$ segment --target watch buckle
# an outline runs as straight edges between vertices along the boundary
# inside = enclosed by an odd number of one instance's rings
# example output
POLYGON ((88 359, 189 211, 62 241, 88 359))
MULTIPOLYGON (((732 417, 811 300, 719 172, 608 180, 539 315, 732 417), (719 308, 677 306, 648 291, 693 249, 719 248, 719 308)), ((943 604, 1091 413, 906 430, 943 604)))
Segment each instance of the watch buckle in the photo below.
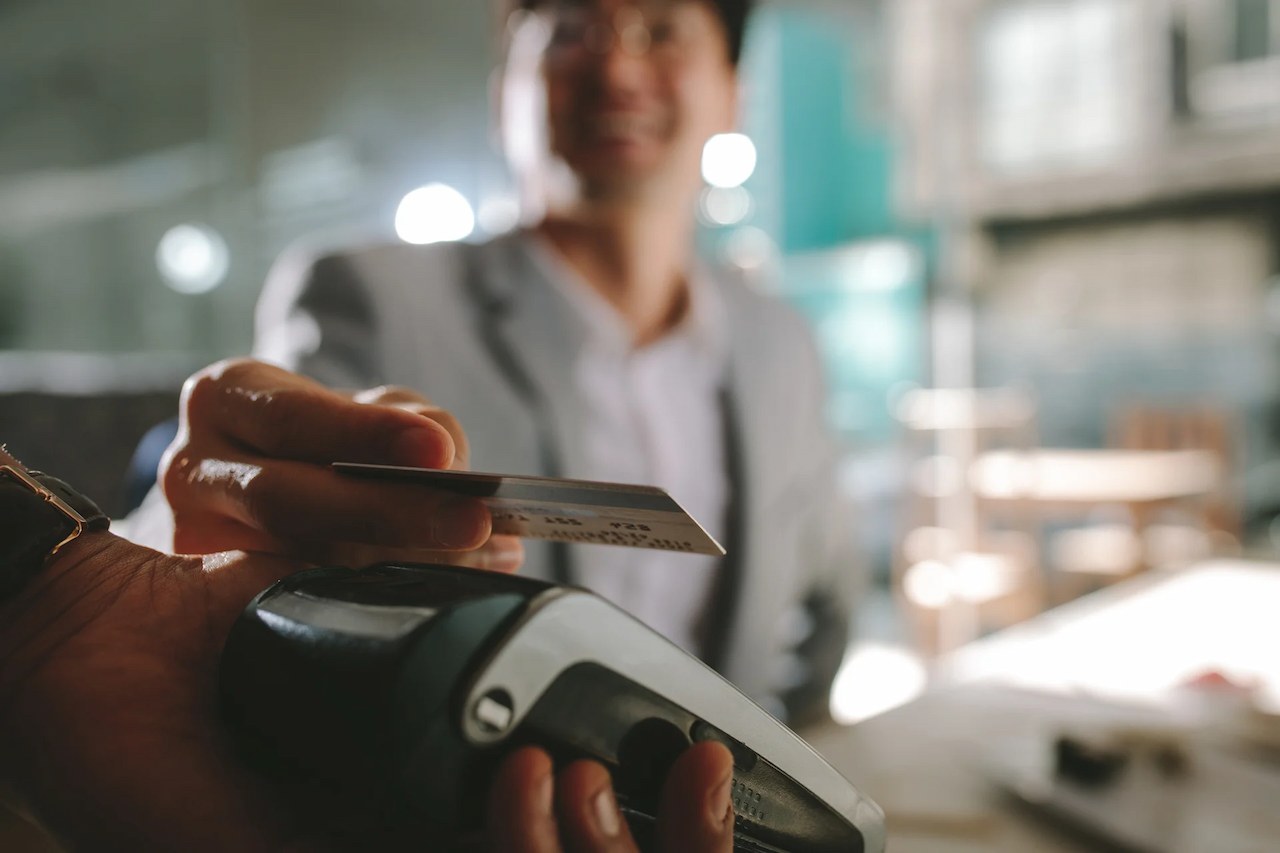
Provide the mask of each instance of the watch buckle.
POLYGON ((83 533, 87 521, 79 512, 24 471, 10 465, 2 465, 0 469, 0 476, 6 475, 37 495, 64 515, 73 525, 71 532, 49 551, 48 556, 52 556, 83 533))

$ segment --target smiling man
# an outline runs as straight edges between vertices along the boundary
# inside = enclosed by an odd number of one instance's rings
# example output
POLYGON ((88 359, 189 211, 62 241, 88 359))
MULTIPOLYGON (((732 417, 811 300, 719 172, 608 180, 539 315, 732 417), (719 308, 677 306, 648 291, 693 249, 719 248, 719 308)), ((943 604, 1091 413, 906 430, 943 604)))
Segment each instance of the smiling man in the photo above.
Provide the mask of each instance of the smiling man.
MULTIPOLYGON (((258 355, 336 387, 406 386, 451 412, 470 437, 470 465, 479 470, 654 484, 665 488, 728 547, 727 559, 599 546, 527 543, 525 573, 593 588, 706 660, 768 708, 796 723, 820 716, 845 646, 860 572, 848 534, 853 525, 835 486, 836 452, 822 416, 824 394, 816 353, 803 322, 780 304, 721 277, 694 259, 695 210, 704 144, 712 135, 733 130, 738 108, 737 66, 748 9, 746 0, 522 1, 507 10, 496 110, 525 215, 523 228, 480 245, 372 246, 280 261, 270 278, 257 312, 258 355)), ((187 480, 170 472, 165 484, 171 504, 200 503, 187 480)), ((366 525, 372 539, 413 537, 381 518, 366 525)), ((245 519, 220 489, 204 508, 245 519)), ((200 537, 212 548, 246 547, 232 533, 200 537)), ((337 446, 306 460, 318 466, 344 457, 337 446)), ((195 470, 219 470, 187 454, 170 454, 195 470)), ((220 446, 235 446, 239 425, 231 422, 220 446)), ((317 521, 312 539, 331 534, 317 521)), ((388 453, 387 463, 414 464, 388 453)))

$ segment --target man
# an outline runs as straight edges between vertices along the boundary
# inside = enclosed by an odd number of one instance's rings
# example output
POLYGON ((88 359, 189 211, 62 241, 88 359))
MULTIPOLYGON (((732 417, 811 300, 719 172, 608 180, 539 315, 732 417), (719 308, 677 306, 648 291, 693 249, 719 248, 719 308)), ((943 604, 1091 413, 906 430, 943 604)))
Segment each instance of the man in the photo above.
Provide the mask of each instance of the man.
MULTIPOLYGON (((401 836, 395 828, 357 814, 354 802, 324 803, 313 789, 294 789, 253 772, 233 748, 216 712, 216 670, 220 651, 235 618, 256 593, 302 566, 294 561, 260 554, 226 553, 199 558, 166 556, 111 536, 95 507, 62 484, 43 483, 92 521, 76 535, 64 516, 30 487, 29 473, 0 446, 0 766, 0 794, 14 795, 68 849, 140 851, 448 850, 439 839, 401 836)), ((554 773, 547 753, 525 747, 503 761, 492 786, 488 805, 487 848, 496 852, 559 853, 563 850, 636 851, 617 806, 606 768, 581 760, 554 773)), ((732 850, 731 754, 718 744, 703 742, 678 758, 663 790, 658 826, 659 850, 722 853, 732 850)), ((338 419, 404 421, 401 411, 350 404, 333 407, 338 419)))
MULTIPOLYGON (((830 684, 844 650, 858 578, 845 515, 834 484, 835 453, 822 416, 823 392, 816 355, 802 322, 779 304, 717 278, 693 261, 694 213, 703 147, 710 136, 733 129, 737 108, 737 64, 747 9, 746 0, 521 0, 510 18, 499 95, 502 132, 530 224, 482 245, 375 246, 313 258, 286 257, 272 274, 259 306, 257 355, 339 388, 393 384, 424 393, 468 428, 471 462, 477 469, 662 485, 728 547, 727 560, 596 546, 526 544, 525 571, 535 576, 590 586, 712 664, 764 706, 796 723, 823 716, 830 684)), ((189 477, 171 468, 164 477, 169 501, 216 532, 193 534, 178 518, 177 540, 218 549, 281 539, 271 526, 248 531, 225 504, 192 498, 189 477)), ((175 455, 197 470, 220 457, 188 447, 175 455)), ((232 446, 241 424, 228 424, 229 433, 209 443, 232 446)), ((316 453, 306 459, 317 466, 342 457, 316 453)))

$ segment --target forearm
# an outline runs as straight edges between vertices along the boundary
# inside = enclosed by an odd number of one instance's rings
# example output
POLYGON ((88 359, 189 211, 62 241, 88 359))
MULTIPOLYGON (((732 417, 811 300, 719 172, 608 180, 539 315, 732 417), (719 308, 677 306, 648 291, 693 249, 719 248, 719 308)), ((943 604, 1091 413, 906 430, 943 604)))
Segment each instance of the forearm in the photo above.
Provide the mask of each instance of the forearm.
MULTIPOLYGON (((74 621, 69 618, 84 610, 95 608, 94 599, 103 596, 111 597, 119 583, 114 561, 108 553, 124 544, 108 533, 85 526, 80 534, 52 550, 37 570, 9 595, 0 597, 0 658, 5 664, 0 673, 0 714, 5 709, 5 701, 13 697, 12 684, 22 671, 22 664, 32 658, 33 651, 50 642, 53 633, 75 631, 74 621), (93 563, 98 569, 89 571, 93 579, 72 578, 84 563, 93 563)), ((19 527, 13 516, 0 519, 0 553, 12 553, 3 546, 11 546, 30 531, 19 527)), ((0 466, 9 466, 25 474, 31 473, 7 448, 0 448, 0 466)))
POLYGON ((41 686, 46 667, 62 647, 119 596, 124 565, 137 562, 133 547, 107 533, 78 538, 59 551, 20 592, 0 603, 0 660, 5 661, 0 673, 0 778, 22 789, 21 770, 26 763, 19 754, 32 744, 32 733, 40 730, 45 711, 41 686))
MULTIPOLYGON (((36 824, 40 789, 50 786, 50 780, 40 780, 41 746, 49 730, 49 713, 39 681, 44 665, 83 619, 68 618, 63 614, 74 614, 86 604, 65 598, 75 575, 112 548, 113 543, 96 536, 69 543, 21 592, 0 603, 0 726, 0 803, 36 824)), ((95 586, 100 590, 111 585, 108 578, 95 586)))
MULTIPOLYGON (((89 529, 57 548, 29 578, 9 594, 0 598, 0 729, 0 781, 16 785, 15 775, 23 763, 17 759, 17 748, 29 740, 40 718, 38 691, 32 688, 41 670, 57 649, 114 599, 120 590, 125 544, 106 532, 89 529)), ((13 516, 0 519, 0 553, 12 553, 11 545, 28 531, 17 525, 13 516)), ((0 464, 28 474, 27 469, 6 449, 0 449, 0 464)))

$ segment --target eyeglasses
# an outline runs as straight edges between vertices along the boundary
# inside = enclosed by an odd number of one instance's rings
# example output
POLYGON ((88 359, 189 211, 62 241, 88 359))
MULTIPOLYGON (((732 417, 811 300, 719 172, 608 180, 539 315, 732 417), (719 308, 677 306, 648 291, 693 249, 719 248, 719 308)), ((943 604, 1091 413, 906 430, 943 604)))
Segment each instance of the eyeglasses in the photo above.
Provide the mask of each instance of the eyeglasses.
POLYGON ((546 51, 547 61, 559 65, 573 65, 608 55, 617 46, 625 55, 661 64, 677 63, 696 49, 706 27, 697 14, 696 3, 677 1, 643 6, 623 5, 611 14, 583 4, 555 4, 545 12, 550 31, 546 51))

